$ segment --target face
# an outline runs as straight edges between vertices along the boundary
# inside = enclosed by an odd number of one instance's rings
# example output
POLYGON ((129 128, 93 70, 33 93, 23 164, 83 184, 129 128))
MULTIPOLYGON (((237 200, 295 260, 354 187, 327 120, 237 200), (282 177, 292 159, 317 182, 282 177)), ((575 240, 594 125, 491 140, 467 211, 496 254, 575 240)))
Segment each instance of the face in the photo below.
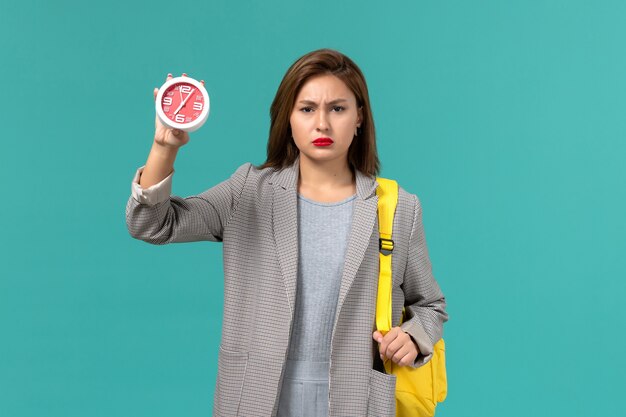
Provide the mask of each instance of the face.
POLYGON ((296 99, 290 118, 290 123, 294 141, 300 152, 300 159, 306 158, 316 162, 323 162, 343 159, 347 161, 348 150, 355 135, 355 129, 362 124, 362 109, 357 107, 355 96, 342 80, 332 75, 321 75, 310 78, 302 87, 296 99), (313 142, 320 138, 330 138, 325 141, 326 146, 317 145, 313 142))

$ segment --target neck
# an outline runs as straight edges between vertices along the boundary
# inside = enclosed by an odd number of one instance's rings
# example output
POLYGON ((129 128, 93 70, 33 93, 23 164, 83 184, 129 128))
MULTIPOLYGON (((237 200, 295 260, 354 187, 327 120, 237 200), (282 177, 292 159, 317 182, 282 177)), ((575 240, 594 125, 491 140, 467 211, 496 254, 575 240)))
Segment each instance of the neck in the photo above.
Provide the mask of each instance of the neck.
POLYGON ((300 158, 300 164, 298 185, 318 189, 334 189, 354 185, 355 181, 355 177, 348 164, 347 159, 341 159, 326 161, 313 161, 305 157, 301 153, 300 158))

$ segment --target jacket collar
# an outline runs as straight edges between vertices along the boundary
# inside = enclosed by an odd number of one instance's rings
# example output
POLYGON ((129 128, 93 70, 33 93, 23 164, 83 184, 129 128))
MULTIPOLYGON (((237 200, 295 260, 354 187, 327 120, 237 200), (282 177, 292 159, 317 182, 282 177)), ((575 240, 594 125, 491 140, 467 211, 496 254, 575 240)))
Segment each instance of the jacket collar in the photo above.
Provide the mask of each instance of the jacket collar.
MULTIPOLYGON (((268 180, 270 184, 276 185, 281 187, 284 189, 293 189, 297 190, 299 175, 300 155, 298 155, 293 164, 280 170, 277 170, 268 180)), ((367 199, 374 195, 378 184, 375 177, 356 170, 356 187, 357 197, 363 200, 367 199)))

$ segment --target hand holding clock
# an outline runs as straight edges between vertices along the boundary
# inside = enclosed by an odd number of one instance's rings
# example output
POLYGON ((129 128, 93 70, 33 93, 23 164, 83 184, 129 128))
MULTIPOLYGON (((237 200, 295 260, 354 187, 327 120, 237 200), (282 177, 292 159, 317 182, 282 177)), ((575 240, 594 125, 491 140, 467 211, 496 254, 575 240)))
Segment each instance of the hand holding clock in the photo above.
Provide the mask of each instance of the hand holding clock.
POLYGON ((189 142, 189 132, 196 130, 207 120, 209 109, 209 97, 204 86, 204 81, 197 81, 185 74, 180 77, 173 78, 171 74, 167 75, 166 82, 159 88, 155 88, 153 92, 156 112, 154 141, 143 171, 140 176, 139 185, 144 189, 160 182, 173 172, 173 167, 179 148, 189 142))
POLYGON ((204 81, 197 81, 183 73, 181 77, 174 78, 169 73, 164 84, 159 88, 155 88, 153 92, 155 100, 156 113, 155 122, 155 135, 154 140, 156 145, 176 149, 189 142, 189 133, 201 127, 208 117, 209 107, 209 98, 204 85, 204 81))

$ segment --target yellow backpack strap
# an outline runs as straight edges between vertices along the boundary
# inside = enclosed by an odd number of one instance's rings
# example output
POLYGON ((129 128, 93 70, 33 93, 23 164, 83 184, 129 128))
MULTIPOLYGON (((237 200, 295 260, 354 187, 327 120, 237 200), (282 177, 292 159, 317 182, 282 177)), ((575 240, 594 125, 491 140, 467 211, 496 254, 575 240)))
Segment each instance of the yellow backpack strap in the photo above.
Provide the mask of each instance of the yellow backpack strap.
POLYGON ((376 192, 378 199, 379 246, 379 265, 380 263, 376 312, 376 324, 377 328, 383 335, 391 329, 392 325, 392 255, 394 244, 392 238, 393 220, 397 203, 398 195, 398 185, 396 181, 388 179, 377 177, 378 186, 376 192))

